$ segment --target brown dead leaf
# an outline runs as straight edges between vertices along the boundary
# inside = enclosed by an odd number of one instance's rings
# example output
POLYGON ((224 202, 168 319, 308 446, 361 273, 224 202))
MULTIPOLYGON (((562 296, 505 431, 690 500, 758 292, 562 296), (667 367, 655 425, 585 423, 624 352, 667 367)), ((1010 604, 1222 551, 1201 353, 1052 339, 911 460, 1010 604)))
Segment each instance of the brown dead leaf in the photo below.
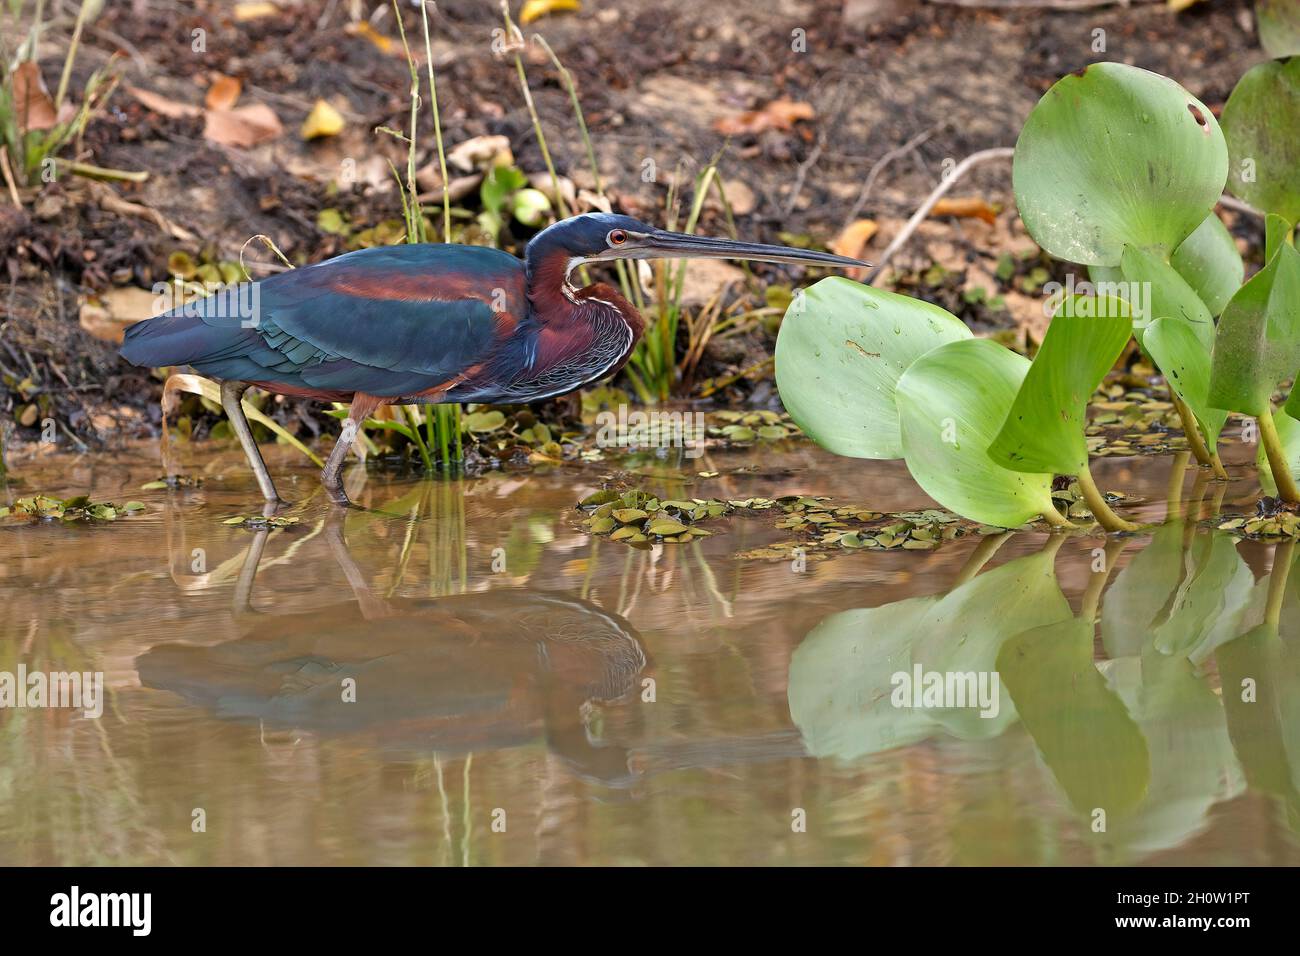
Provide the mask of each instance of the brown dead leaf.
POLYGON ((238 79, 220 74, 215 74, 213 81, 206 94, 205 103, 209 110, 230 110, 234 108, 242 91, 242 84, 238 79))
POLYGON ((564 11, 576 11, 580 9, 580 0, 526 0, 520 11, 519 20, 521 25, 526 25, 553 12, 564 11))
POLYGON ((83 301, 79 311, 79 323, 82 328, 97 339, 116 344, 122 344, 126 326, 152 317, 169 307, 172 303, 160 301, 160 297, 147 290, 136 287, 113 287, 101 295, 83 301))
POLYGON ((47 130, 56 125, 57 119, 54 103, 45 85, 37 63, 25 60, 12 73, 13 95, 16 107, 18 129, 23 132, 47 130))
POLYGON ((852 258, 861 258, 865 247, 878 230, 878 226, 873 220, 863 219, 854 222, 845 228, 837 238, 830 243, 829 247, 835 254, 852 258))
POLYGON ((137 87, 131 86, 126 90, 149 110, 170 118, 187 118, 197 116, 203 112, 202 108, 194 105, 183 103, 157 93, 137 87))
POLYGON ((262 0, 253 0, 253 2, 239 2, 234 5, 234 14, 237 22, 244 22, 274 15, 280 12, 278 7, 273 3, 262 0))
POLYGON ((792 129, 795 122, 799 120, 810 120, 814 118, 815 112, 811 104, 784 99, 778 99, 770 102, 761 109, 744 112, 735 116, 723 117, 715 121, 714 129, 725 135, 754 135, 770 129, 785 131, 792 129))
POLYGON ((283 128, 276 114, 264 104, 253 104, 230 110, 210 110, 205 113, 204 138, 221 145, 246 148, 277 138, 282 134, 283 128))
POLYGON ((348 24, 345 28, 345 32, 351 35, 363 37, 373 44, 381 53, 402 55, 403 51, 396 48, 393 39, 376 31, 368 21, 363 20, 354 24, 348 24))
POLYGON ((937 201, 929 213, 930 217, 951 216, 962 218, 977 218, 992 226, 996 221, 998 210, 980 197, 962 197, 960 198, 944 198, 937 201))

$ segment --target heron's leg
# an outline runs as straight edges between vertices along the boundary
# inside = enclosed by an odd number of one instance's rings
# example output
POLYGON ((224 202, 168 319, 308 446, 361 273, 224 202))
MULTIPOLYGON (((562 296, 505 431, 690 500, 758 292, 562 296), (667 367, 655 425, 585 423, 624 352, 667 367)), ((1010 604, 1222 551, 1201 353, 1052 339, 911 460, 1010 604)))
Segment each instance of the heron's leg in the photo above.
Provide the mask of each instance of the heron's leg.
POLYGON ((369 416, 381 402, 375 397, 358 393, 353 398, 348 417, 343 423, 339 438, 329 456, 322 472, 322 482, 328 495, 336 504, 347 505, 351 503, 348 498, 342 482, 341 471, 346 456, 365 418, 369 416))
POLYGON ((241 405, 242 396, 249 386, 243 382, 223 381, 220 386, 221 402, 231 425, 241 444, 265 499, 270 503, 277 504, 281 501, 255 441, 241 405))
POLYGON ((255 578, 270 530, 264 527, 254 532, 253 539, 246 554, 236 583, 233 601, 233 610, 236 615, 255 612, 252 605, 252 591, 255 578))

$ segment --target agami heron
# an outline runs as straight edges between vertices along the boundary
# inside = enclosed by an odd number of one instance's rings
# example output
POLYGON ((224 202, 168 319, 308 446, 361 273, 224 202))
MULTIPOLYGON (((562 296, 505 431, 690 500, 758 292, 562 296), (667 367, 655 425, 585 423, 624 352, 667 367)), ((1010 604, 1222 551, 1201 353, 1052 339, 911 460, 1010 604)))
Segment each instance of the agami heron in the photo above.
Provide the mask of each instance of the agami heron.
POLYGON ((321 474, 325 488, 335 503, 348 503, 339 474, 349 446, 363 420, 383 404, 526 403, 563 395, 621 370, 644 331, 638 310, 607 282, 575 287, 572 272, 585 263, 657 258, 725 258, 791 264, 855 267, 866 263, 828 253, 663 231, 627 216, 591 212, 560 221, 538 233, 527 245, 523 261, 498 249, 452 244, 417 244, 368 248, 216 293, 127 328, 121 354, 135 366, 189 366, 220 383, 223 406, 268 502, 280 500, 239 403, 250 384, 279 394, 350 403, 350 414, 321 474))

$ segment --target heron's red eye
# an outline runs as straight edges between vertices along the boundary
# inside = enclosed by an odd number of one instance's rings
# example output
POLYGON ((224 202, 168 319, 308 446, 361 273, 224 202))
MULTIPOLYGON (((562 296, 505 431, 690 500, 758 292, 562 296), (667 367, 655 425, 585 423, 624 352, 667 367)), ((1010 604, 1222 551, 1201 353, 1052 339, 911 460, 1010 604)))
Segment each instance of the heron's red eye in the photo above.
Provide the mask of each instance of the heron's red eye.
POLYGON ((607 238, 611 245, 621 245, 626 241, 627 237, 626 233, 621 230, 615 230, 610 232, 607 238))

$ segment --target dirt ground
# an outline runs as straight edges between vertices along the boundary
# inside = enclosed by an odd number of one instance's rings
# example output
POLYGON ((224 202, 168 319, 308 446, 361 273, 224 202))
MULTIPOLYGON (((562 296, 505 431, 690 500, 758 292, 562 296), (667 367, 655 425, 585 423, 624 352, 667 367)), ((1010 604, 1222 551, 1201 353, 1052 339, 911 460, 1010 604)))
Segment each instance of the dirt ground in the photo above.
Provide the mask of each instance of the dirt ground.
MULTIPOLYGON (((585 0, 579 13, 553 13, 524 27, 525 36, 542 33, 574 77, 613 208, 661 224, 674 172, 684 184, 725 146, 721 167, 740 235, 765 240, 829 243, 854 219, 871 219, 880 227, 862 255, 877 256, 950 164, 980 149, 1013 145, 1022 120, 1052 81, 1092 61, 1119 60, 1171 75, 1217 113, 1240 75, 1261 58, 1249 3, 1212 0, 1178 14, 1150 1, 1078 11, 975 8, 967 3, 894 0, 738 0, 716 5, 683 0, 585 0), (780 128, 726 135, 722 130, 779 99, 809 106, 812 114, 780 128)), ((236 259, 249 236, 266 233, 295 262, 318 261, 346 250, 346 239, 321 229, 321 210, 338 210, 354 233, 400 217, 400 199, 387 164, 404 165, 404 146, 375 127, 407 127, 410 76, 389 7, 360 0, 280 1, 274 15, 238 22, 233 3, 137 0, 110 4, 86 32, 70 85, 75 100, 91 71, 117 54, 124 80, 88 129, 80 159, 108 168, 149 171, 147 182, 88 185, 75 177, 44 184, 18 208, 0 205, 0 416, 18 444, 36 439, 40 423, 16 421, 32 405, 55 415, 68 435, 93 447, 157 431, 159 380, 118 360, 114 346, 87 333, 77 319, 84 298, 117 287, 167 281, 169 256, 179 251, 214 260, 236 259), (146 106, 130 87, 198 107, 218 74, 241 81, 240 105, 262 104, 277 115, 284 133, 252 147, 222 145, 205 136, 202 116, 170 117, 146 106), (340 135, 305 142, 297 131, 318 98, 334 105, 346 123, 340 135)), ((1031 329, 1041 304, 996 269, 1006 253, 1016 254, 1016 276, 1042 264, 1015 216, 1007 161, 977 167, 952 195, 982 198, 997 211, 991 224, 972 217, 931 219, 894 262, 897 284, 959 312, 981 331, 1031 329), (990 310, 974 289, 1002 300, 990 310)), ((545 167, 511 60, 493 52, 501 22, 496 2, 441 0, 432 28, 445 140, 449 147, 485 135, 506 136, 519 168, 538 175, 545 167)), ((524 54, 530 85, 557 170, 581 189, 594 187, 567 93, 543 48, 530 42, 524 54)), ((721 343, 705 358, 709 375, 741 370, 771 352, 771 328, 721 343)), ((48 29, 39 59, 47 84, 56 84, 71 30, 70 15, 48 29)), ((320 419, 287 402, 277 415, 314 432, 320 419)), ((420 125, 420 167, 434 160, 432 127, 426 111, 420 125)), ((1256 222, 1227 218, 1248 251, 1260 242, 1256 222)), ((722 205, 711 201, 699 228, 717 234, 726 228, 722 205)), ((770 383, 733 391, 723 399, 770 402, 770 383)), ((422 53, 418 11, 403 5, 407 34, 422 53)), ((793 276, 765 267, 758 276, 788 283, 793 276)), ((248 258, 262 263, 270 256, 250 247, 248 258)), ((526 229, 507 244, 518 252, 526 229)))

